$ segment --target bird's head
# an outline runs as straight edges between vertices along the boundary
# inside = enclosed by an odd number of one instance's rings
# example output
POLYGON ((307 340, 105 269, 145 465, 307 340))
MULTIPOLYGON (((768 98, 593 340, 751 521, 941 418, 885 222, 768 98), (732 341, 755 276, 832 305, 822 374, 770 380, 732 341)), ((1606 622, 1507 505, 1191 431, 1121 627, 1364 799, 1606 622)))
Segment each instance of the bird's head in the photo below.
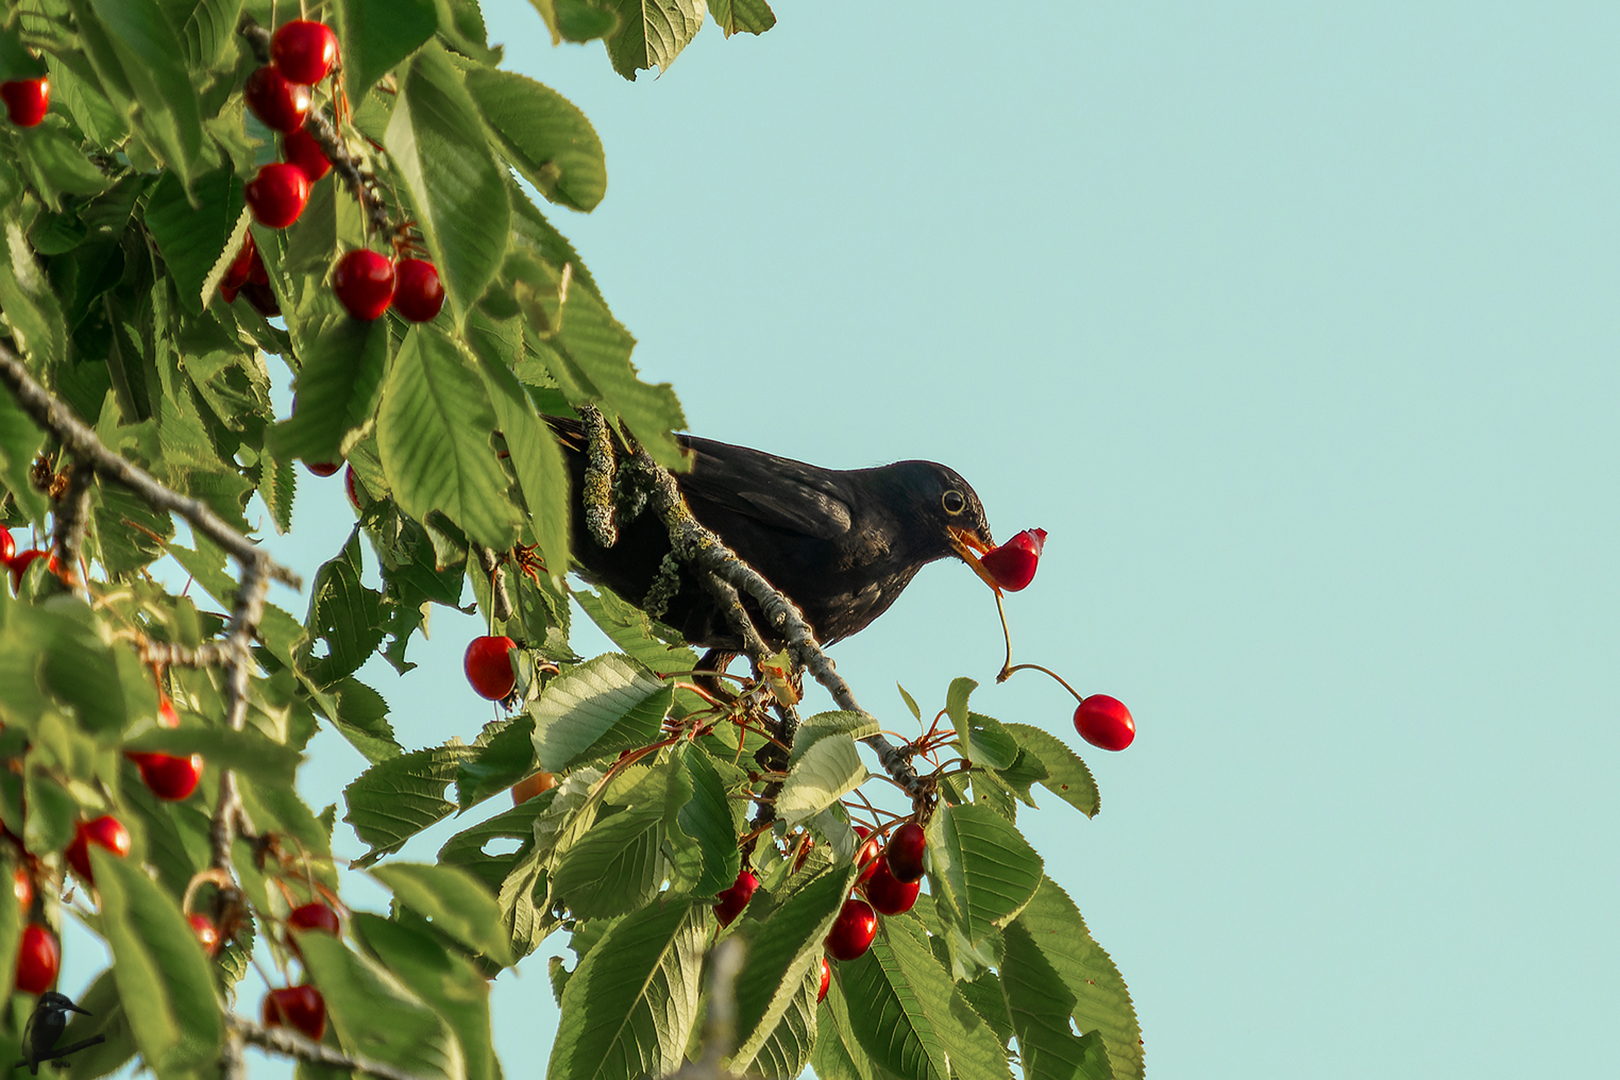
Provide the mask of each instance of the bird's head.
POLYGON ((89 1012, 79 1007, 66 995, 53 991, 48 991, 41 995, 35 1007, 46 1010, 67 1011, 90 1015, 89 1012))
POLYGON ((994 581, 982 567, 978 555, 991 549, 994 544, 982 503, 970 484, 951 468, 934 462, 916 461, 901 463, 906 469, 906 487, 919 512, 938 532, 927 540, 931 555, 935 558, 953 554, 962 559, 986 582, 994 587, 994 581))

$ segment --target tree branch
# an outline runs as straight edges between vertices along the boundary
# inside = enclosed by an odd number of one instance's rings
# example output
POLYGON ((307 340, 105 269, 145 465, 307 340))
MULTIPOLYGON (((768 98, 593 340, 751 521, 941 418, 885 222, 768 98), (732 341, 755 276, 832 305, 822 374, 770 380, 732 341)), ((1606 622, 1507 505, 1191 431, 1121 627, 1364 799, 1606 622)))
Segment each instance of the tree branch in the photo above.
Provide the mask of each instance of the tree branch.
POLYGON ((735 982, 741 971, 744 950, 740 941, 733 936, 719 943, 710 955, 710 990, 700 1059, 686 1063, 664 1080, 741 1080, 722 1068, 722 1061, 732 1053, 736 1039, 736 1017, 735 982))
POLYGON ((20 358, 0 344, 0 383, 10 389, 20 406, 43 428, 55 436, 72 457, 87 464, 103 481, 111 479, 127 487, 157 511, 177 514, 246 568, 251 564, 262 564, 263 572, 295 589, 302 587, 299 575, 270 559, 262 549, 233 529, 202 502, 169 489, 144 470, 106 447, 91 428, 73 416, 65 405, 35 381, 20 358))
POLYGON ((227 1014, 230 1035, 268 1051, 316 1064, 362 1072, 388 1080, 421 1080, 417 1075, 392 1065, 357 1055, 350 1055, 313 1041, 285 1027, 266 1028, 242 1019, 232 1014, 227 1014))

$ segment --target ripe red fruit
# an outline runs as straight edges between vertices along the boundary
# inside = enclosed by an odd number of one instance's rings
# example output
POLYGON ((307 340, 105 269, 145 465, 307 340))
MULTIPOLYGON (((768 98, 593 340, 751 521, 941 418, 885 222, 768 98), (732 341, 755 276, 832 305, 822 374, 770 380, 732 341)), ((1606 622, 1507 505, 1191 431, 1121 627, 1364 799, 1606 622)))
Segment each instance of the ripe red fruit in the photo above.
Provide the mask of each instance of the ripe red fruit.
POLYGON ((131 847, 130 835, 125 827, 117 818, 110 815, 104 815, 91 821, 78 823, 74 837, 65 854, 70 865, 87 883, 94 884, 87 846, 94 843, 120 857, 126 857, 131 847))
POLYGON ((857 886, 866 882, 876 871, 877 861, 882 852, 881 838, 871 834, 871 830, 861 825, 855 825, 854 829, 858 839, 864 841, 856 850, 855 863, 863 868, 856 881, 857 886))
POLYGON ((346 493, 351 503, 358 512, 363 509, 360 501, 355 473, 351 464, 345 471, 345 485, 346 493))
POLYGON ((904 883, 915 882, 923 876, 924 870, 923 858, 926 847, 926 838, 923 828, 916 822, 906 822, 895 831, 885 851, 885 857, 889 870, 898 881, 904 883))
POLYGON ((366 321, 374 320, 383 315, 394 295, 396 279, 393 262, 385 256, 367 249, 357 249, 346 254, 339 261, 334 271, 333 288, 341 304, 352 317, 366 321))
POLYGON ((436 267, 430 261, 414 258, 400 259, 396 269, 396 286, 392 304, 401 317, 411 322, 427 322, 435 318, 443 306, 445 295, 436 267))
POLYGON ((865 901, 857 898, 851 898, 845 902, 826 939, 826 949, 836 960, 849 961, 857 959, 868 950, 876 934, 878 918, 872 906, 865 901))
POLYGON ((0 99, 4 100, 10 122, 19 127, 33 127, 41 123, 49 108, 49 82, 46 77, 33 79, 13 80, 0 83, 0 99))
POLYGON ((1073 721, 1077 732, 1089 743, 1105 750, 1119 751, 1128 747, 1135 738, 1134 720, 1125 705, 1113 697, 1102 694, 1096 694, 1083 699, 1075 710, 1073 721))
POLYGON ((201 913, 194 913, 188 916, 188 920, 197 939, 209 957, 213 957, 218 953, 220 946, 220 940, 217 927, 210 917, 201 913))
POLYGON ((556 786, 557 782, 555 774, 542 771, 536 773, 514 785, 511 790, 514 807, 521 804, 556 786))
POLYGON ((34 561, 47 556, 47 552, 35 549, 31 549, 14 555, 7 563, 11 575, 13 592, 17 593, 28 570, 34 561))
POLYGON ((864 887, 865 896, 878 913, 891 916, 905 913, 913 907, 919 894, 921 883, 919 879, 904 883, 896 877, 886 857, 876 861, 876 871, 864 887))
POLYGON ((287 918, 287 926, 303 930, 319 930, 337 936, 341 933, 339 916, 331 907, 324 903, 317 901, 302 905, 294 909, 287 918))
POLYGON ((510 694, 515 684, 515 676, 509 656, 510 651, 517 646, 510 637, 485 635, 474 639, 469 645, 464 656, 464 668, 467 679, 478 694, 490 700, 500 700, 510 694))
POLYGON ((165 695, 160 701, 157 720, 160 727, 172 729, 180 726, 179 718, 171 700, 165 695))
POLYGON ((189 797, 198 786, 204 767, 204 759, 199 753, 183 757, 155 752, 145 753, 132 753, 128 755, 137 765, 143 781, 150 791, 162 801, 180 801, 189 797))
POLYGON ((1034 576, 1047 533, 1044 529, 1035 528, 1021 532, 1002 545, 984 554, 980 561, 1000 587, 1008 591, 1018 591, 1026 587, 1034 576))
POLYGON ((32 877, 24 866, 16 866, 14 870, 14 892, 20 908, 25 914, 31 906, 34 894, 32 877))
POLYGON ((338 42, 332 30, 320 22, 299 19, 287 22, 275 31, 271 39, 271 58, 274 65, 287 80, 298 84, 313 85, 323 80, 336 64, 339 56, 338 42))
POLYGON ((308 201, 310 190, 309 179, 298 166, 284 163, 270 163, 261 167, 255 178, 244 186, 244 198, 255 218, 260 224, 277 229, 285 228, 297 220, 308 201))
POLYGON ((330 462, 311 463, 305 462, 305 467, 313 474, 319 477, 329 477, 335 474, 342 465, 342 462, 330 462))
POLYGON ((301 169, 312 184, 325 176, 331 169, 331 162, 315 138, 302 128, 284 135, 282 139, 283 159, 301 169))
POLYGON ((15 552, 15 541, 9 529, 4 526, 0 526, 0 563, 9 563, 15 552))
POLYGON ((279 70, 272 66, 261 66, 250 75, 244 87, 244 99, 249 108, 270 129, 284 133, 295 131, 303 126, 312 103, 309 87, 292 82, 279 70))
POLYGON ((15 983, 15 989, 33 994, 43 993, 55 982, 60 966, 60 947, 55 935, 48 927, 30 922, 21 932, 18 950, 15 983))
POLYGON ((734 884, 718 894, 718 902, 715 906, 716 916, 721 926, 727 926, 738 917, 756 890, 759 882, 758 877, 745 867, 740 872, 734 884))
POLYGON ((821 976, 818 994, 818 1003, 824 1000, 829 990, 831 977, 830 964, 824 955, 821 959, 821 976))
POLYGON ((254 237, 248 232, 237 254, 223 276, 220 283, 220 293, 227 303, 234 301, 237 293, 253 276, 255 262, 260 273, 264 273, 254 237))
POLYGON ((317 1043, 323 1037, 326 1023, 326 1009, 323 998, 317 989, 306 984, 272 990, 264 999, 261 1016, 264 1027, 291 1026, 317 1043))

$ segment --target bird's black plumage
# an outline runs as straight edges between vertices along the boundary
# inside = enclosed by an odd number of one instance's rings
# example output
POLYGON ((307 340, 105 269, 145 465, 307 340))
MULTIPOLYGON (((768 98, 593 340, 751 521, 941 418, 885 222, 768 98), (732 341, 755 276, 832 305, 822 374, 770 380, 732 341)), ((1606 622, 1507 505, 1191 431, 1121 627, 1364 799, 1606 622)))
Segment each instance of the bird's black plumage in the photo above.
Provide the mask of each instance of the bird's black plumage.
POLYGON ((54 991, 48 991, 41 995, 26 1024, 23 1041, 24 1059, 12 1067, 28 1064, 31 1074, 37 1075, 40 1064, 64 1052, 70 1052, 73 1048, 57 1049, 57 1045, 69 1019, 68 1012, 75 1012, 90 1015, 87 1011, 78 1007, 67 996, 54 991))
MULTIPOLYGON (((962 477, 944 465, 925 461, 906 461, 869 469, 831 470, 743 447, 690 436, 678 437, 691 456, 692 469, 675 477, 695 518, 801 608, 820 641, 827 644, 855 634, 884 612, 925 564, 961 552, 963 540, 982 549, 992 544, 981 500, 962 477)), ((576 496, 573 532, 574 555, 587 578, 604 584, 633 604, 644 607, 671 547, 665 525, 650 510, 631 516, 620 508, 618 541, 606 548, 592 536, 578 502, 587 464, 585 429, 578 421, 552 419, 568 457, 576 496)), ((683 568, 678 587, 659 617, 693 644, 736 652, 742 643, 707 590, 683 568)), ((774 647, 783 644, 752 610, 764 639, 774 647)))

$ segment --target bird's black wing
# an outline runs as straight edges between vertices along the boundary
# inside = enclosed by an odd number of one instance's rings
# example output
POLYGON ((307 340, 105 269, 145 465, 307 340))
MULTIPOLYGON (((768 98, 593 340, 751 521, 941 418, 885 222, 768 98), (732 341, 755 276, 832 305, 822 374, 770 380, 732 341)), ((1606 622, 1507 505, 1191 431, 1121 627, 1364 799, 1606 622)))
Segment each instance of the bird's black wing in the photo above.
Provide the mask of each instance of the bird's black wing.
MULTIPOLYGON (((689 436, 681 440, 693 453, 693 469, 676 477, 689 502, 713 504, 776 529, 830 541, 850 532, 852 505, 841 488, 838 473, 756 450, 689 436)), ((702 519, 702 505, 693 505, 694 512, 702 519)))

